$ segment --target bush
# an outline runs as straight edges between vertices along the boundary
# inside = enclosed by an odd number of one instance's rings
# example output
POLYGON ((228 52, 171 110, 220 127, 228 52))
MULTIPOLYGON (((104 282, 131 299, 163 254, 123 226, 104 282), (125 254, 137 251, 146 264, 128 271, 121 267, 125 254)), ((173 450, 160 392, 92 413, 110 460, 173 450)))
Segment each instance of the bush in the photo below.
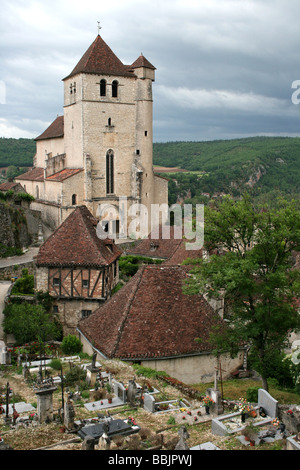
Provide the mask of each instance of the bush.
POLYGON ((257 403, 258 401, 258 391, 260 387, 255 387, 255 386, 247 389, 246 394, 247 401, 251 403, 257 403))
POLYGON ((86 371, 79 366, 73 366, 65 375, 65 385, 70 386, 75 384, 79 384, 81 381, 85 381, 86 377, 86 371))
POLYGON ((58 359, 52 359, 49 365, 50 365, 51 368, 57 371, 60 371, 62 368, 62 364, 60 360, 58 359))
POLYGON ((61 346, 62 352, 65 354, 77 354, 81 352, 82 350, 82 345, 79 339, 74 335, 67 335, 63 340, 61 346))

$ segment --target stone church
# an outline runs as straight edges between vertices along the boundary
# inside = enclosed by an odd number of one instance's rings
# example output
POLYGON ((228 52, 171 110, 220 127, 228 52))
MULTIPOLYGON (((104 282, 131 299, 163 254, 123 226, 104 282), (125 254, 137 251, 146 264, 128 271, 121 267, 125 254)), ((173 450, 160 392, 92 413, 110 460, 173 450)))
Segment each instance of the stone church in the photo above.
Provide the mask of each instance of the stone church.
POLYGON ((130 65, 124 65, 99 34, 68 76, 63 79, 64 87, 64 115, 57 117, 54 121, 36 140, 36 153, 33 164, 33 169, 15 178, 35 199, 31 208, 41 211, 43 219, 52 229, 56 229, 77 206, 85 205, 94 216, 101 219, 104 230, 118 234, 120 230, 120 199, 126 200, 128 210, 133 204, 144 204, 150 221, 151 204, 168 204, 168 191, 167 180, 154 174, 153 169, 153 110, 152 83, 155 79, 155 67, 142 55, 130 65), (111 210, 100 213, 106 203, 111 210))

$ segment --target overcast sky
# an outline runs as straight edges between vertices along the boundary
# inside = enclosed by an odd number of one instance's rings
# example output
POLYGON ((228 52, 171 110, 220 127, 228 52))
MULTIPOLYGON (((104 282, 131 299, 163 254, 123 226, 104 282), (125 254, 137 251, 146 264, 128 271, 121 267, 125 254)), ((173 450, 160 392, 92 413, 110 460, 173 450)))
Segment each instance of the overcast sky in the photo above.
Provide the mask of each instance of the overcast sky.
POLYGON ((300 105, 292 103, 293 82, 300 79, 300 0, 115 0, 111 2, 100 0, 42 0, 1 0, 0 41, 0 137, 37 137, 59 115, 63 114, 63 78, 68 75, 98 34, 97 21, 101 22, 101 36, 124 64, 132 64, 141 53, 156 67, 156 79, 153 85, 154 105, 154 142, 186 140, 203 141, 260 135, 279 136, 300 136, 300 105))

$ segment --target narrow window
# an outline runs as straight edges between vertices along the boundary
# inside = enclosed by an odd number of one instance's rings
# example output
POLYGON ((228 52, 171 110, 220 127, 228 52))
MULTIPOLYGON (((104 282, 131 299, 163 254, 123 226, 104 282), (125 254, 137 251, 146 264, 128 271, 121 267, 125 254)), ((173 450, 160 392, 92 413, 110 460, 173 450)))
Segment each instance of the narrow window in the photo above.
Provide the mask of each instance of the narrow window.
POLYGON ((36 186, 36 199, 39 199, 39 188, 40 187, 36 186))
POLYGON ((59 313, 59 309, 57 305, 53 305, 53 313, 59 313))
POLYGON ((90 314, 91 316, 92 311, 90 310, 82 310, 82 318, 87 318, 90 314))
POLYGON ((106 96, 106 80, 102 79, 100 82, 100 96, 106 96))
POLYGON ((109 150, 106 155, 106 190, 107 194, 113 194, 114 192, 114 155, 112 150, 109 150))
POLYGON ((82 280, 82 287, 85 288, 89 288, 89 281, 87 280, 82 280))
POLYGON ((74 194, 72 196, 72 205, 76 205, 77 203, 77 196, 78 195, 74 194))
POLYGON ((108 126, 111 126, 111 118, 109 118, 108 121, 108 126))
POLYGON ((60 278, 53 278, 53 286, 57 286, 56 287, 60 286, 60 278))
POLYGON ((118 81, 114 80, 112 83, 112 97, 117 98, 118 96, 118 81))
POLYGON ((148 133, 148 131, 145 131, 145 137, 147 137, 148 133))

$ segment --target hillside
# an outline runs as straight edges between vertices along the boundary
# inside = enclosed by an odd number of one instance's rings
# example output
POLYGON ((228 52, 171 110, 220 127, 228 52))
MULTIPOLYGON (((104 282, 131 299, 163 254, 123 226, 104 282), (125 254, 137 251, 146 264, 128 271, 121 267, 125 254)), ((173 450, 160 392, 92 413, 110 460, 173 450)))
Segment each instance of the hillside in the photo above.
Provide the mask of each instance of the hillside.
POLYGON ((34 154, 35 156, 36 146, 34 139, 19 138, 21 139, 8 138, 0 137, 0 168, 7 167, 12 165, 17 166, 32 166, 33 160, 34 154))
MULTIPOLYGON (((272 201, 276 195, 281 194, 290 197, 299 197, 300 185, 300 138, 276 137, 254 137, 241 139, 208 141, 204 142, 178 142, 154 143, 153 147, 154 165, 158 166, 175 168, 168 173, 165 168, 162 175, 169 178, 169 203, 175 203, 178 197, 184 198, 189 197, 195 203, 205 202, 211 196, 220 193, 224 193, 238 196, 246 190, 256 198, 272 201)), ((21 166, 31 166, 35 152, 35 141, 31 139, 0 138, 0 167, 6 167, 10 165, 21 166)))
POLYGON ((277 194, 281 194, 291 197, 299 197, 300 183, 300 138, 262 137, 254 137, 252 138, 203 142, 180 142, 154 143, 154 165, 181 168, 189 171, 184 173, 166 173, 165 169, 163 175, 170 178, 169 190, 170 194, 170 202, 175 203, 175 193, 183 197, 187 194, 195 203, 195 196, 198 202, 206 202, 201 200, 207 196, 219 193, 229 193, 236 197, 246 190, 256 198, 266 198, 270 200, 277 194))

